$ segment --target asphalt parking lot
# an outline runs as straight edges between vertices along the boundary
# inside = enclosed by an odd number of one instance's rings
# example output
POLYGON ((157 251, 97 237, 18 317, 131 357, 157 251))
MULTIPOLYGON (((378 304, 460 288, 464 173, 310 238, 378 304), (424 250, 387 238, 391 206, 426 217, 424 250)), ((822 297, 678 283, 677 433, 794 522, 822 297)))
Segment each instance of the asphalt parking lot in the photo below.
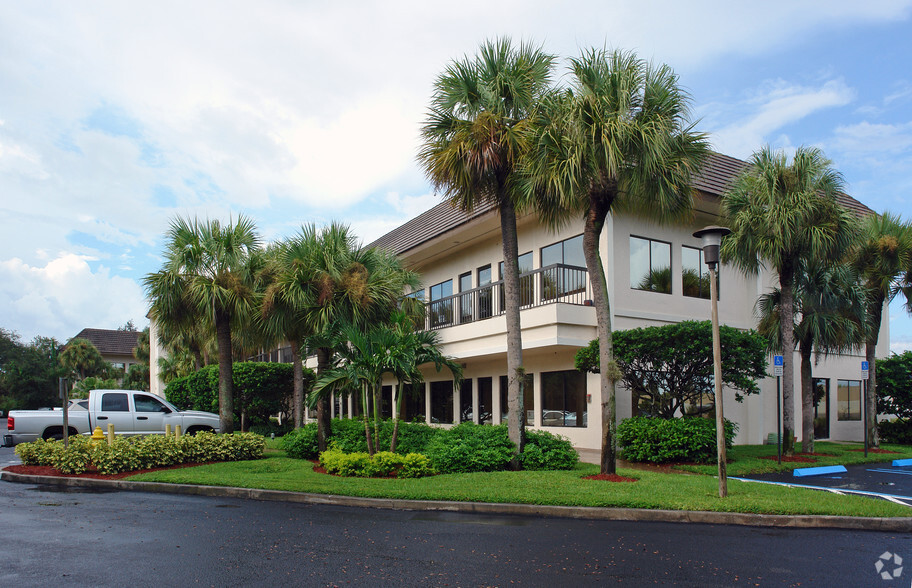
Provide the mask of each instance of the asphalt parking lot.
POLYGON ((882 463, 852 465, 846 466, 846 473, 829 474, 803 477, 797 477, 791 472, 785 473, 761 474, 735 478, 737 479, 816 489, 839 493, 864 495, 912 506, 912 466, 893 466, 891 461, 882 463))

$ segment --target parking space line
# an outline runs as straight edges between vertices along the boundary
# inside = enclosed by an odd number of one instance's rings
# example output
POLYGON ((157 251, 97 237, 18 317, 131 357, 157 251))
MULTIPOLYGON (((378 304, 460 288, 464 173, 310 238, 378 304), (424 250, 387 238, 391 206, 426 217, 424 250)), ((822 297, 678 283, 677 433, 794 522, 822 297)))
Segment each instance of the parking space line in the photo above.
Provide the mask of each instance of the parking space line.
POLYGON ((876 472, 901 475, 912 476, 912 471, 904 470, 879 469, 878 469, 869 469, 866 471, 872 472, 876 472))
POLYGON ((736 477, 729 477, 733 479, 746 482, 752 482, 798 488, 821 490, 841 495, 849 494, 853 494, 884 499, 904 506, 912 507, 909 501, 912 501, 912 496, 906 496, 866 491, 841 488, 831 488, 823 486, 816 486, 770 481, 736 477))

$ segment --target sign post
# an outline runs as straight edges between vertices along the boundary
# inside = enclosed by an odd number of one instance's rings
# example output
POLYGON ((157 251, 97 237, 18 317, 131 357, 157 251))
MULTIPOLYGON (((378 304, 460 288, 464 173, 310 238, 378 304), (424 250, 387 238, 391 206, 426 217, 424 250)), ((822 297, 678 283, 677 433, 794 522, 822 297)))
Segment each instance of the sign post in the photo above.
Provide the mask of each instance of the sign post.
POLYGON ((783 369, 784 361, 782 355, 774 355, 774 361, 773 372, 776 377, 777 385, 777 399, 777 413, 776 417, 777 421, 777 463, 781 465, 782 448, 781 413, 781 377, 783 374, 783 369))
POLYGON ((867 408, 869 368, 869 361, 861 361, 861 375, 863 383, 863 389, 861 402, 862 406, 862 418, 864 425, 864 454, 866 458, 868 455, 868 433, 867 408))

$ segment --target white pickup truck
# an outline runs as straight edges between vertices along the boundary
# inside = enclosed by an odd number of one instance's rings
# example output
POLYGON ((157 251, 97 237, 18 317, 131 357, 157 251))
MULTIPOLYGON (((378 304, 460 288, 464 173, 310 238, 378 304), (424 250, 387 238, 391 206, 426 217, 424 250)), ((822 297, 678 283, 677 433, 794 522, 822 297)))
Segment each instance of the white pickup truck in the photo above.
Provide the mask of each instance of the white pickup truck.
MULTIPOLYGON (((219 432, 219 418, 216 414, 198 411, 181 411, 156 395, 145 392, 129 390, 91 390, 87 400, 72 401, 68 408, 68 429, 70 435, 92 432, 97 425, 107 432, 107 424, 114 424, 115 435, 164 434, 166 425, 171 425, 172 430, 178 425, 184 433, 193 434, 200 431, 219 432)), ((9 411, 7 419, 7 441, 13 444, 42 439, 63 438, 63 409, 49 410, 35 410, 9 411)))

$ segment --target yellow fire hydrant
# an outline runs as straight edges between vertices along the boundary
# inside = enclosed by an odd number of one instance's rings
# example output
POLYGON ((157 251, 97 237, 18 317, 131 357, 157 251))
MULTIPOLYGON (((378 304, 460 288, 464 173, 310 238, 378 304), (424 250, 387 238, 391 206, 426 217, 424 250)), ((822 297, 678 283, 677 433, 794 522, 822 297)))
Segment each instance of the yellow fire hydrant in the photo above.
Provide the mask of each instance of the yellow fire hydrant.
POLYGON ((103 431, 100 426, 96 426, 91 436, 91 442, 96 443, 105 441, 105 436, 103 431))

